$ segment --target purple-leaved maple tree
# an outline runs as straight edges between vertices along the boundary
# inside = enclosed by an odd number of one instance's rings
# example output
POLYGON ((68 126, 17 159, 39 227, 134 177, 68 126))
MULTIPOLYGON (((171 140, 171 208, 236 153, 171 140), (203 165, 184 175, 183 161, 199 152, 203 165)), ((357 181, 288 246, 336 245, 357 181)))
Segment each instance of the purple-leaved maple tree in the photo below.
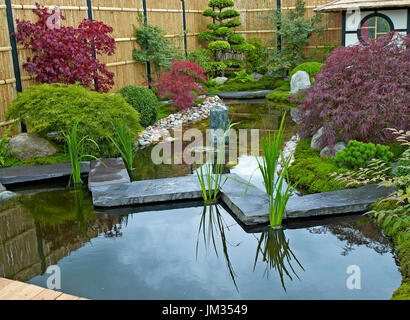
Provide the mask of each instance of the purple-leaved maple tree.
POLYGON ((336 48, 327 60, 316 77, 316 81, 310 88, 303 91, 307 98, 298 102, 302 113, 301 132, 303 136, 315 134, 319 128, 323 127, 322 144, 332 146, 338 141, 358 140, 363 142, 386 143, 392 138, 386 128, 409 129, 410 102, 410 36, 401 36, 396 33, 391 33, 384 37, 371 41, 365 45, 360 44, 353 46, 336 48))
POLYGON ((174 60, 172 64, 172 71, 162 73, 153 86, 158 92, 159 98, 164 98, 168 97, 174 101, 173 107, 180 109, 187 109, 193 106, 196 97, 201 93, 206 93, 205 89, 202 83, 207 80, 205 73, 206 71, 196 63, 188 61, 183 61, 181 62, 174 60))
POLYGON ((32 49, 32 55, 23 66, 25 70, 35 74, 35 79, 41 83, 56 83, 73 84, 78 83, 83 86, 99 92, 108 92, 114 84, 114 73, 107 70, 106 65, 99 62, 96 56, 105 54, 110 55, 114 54, 116 48, 114 38, 109 35, 114 30, 101 22, 86 19, 76 28, 63 26, 56 28, 49 28, 48 23, 52 20, 58 19, 65 20, 63 15, 58 16, 55 10, 50 11, 36 3, 36 8, 32 11, 39 17, 36 23, 17 20, 17 30, 15 34, 16 40, 25 47, 32 49))

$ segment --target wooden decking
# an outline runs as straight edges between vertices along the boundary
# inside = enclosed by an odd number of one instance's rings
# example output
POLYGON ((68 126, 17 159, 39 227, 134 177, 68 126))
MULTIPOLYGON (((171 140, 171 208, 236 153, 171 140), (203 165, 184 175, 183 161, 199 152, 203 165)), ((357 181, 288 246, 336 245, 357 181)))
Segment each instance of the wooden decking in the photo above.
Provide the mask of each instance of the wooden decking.
POLYGON ((3 278, 0 278, 0 300, 88 300, 88 299, 76 297, 71 295, 65 294, 61 292, 56 291, 47 289, 33 285, 3 278))

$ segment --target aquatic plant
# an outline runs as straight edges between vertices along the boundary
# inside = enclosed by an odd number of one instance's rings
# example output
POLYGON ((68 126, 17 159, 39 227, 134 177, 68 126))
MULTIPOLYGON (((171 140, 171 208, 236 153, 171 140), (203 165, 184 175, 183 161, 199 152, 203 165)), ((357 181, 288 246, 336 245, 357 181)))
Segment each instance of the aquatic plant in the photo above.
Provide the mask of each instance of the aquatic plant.
POLYGON ((134 151, 133 153, 134 146, 134 142, 133 138, 128 131, 126 125, 122 122, 113 123, 113 131, 115 132, 116 136, 114 139, 111 135, 109 138, 116 148, 121 155, 126 165, 128 170, 131 171, 134 169, 133 163, 134 159, 134 151))
POLYGON ((262 261, 266 263, 265 275, 269 278, 269 270, 276 270, 279 275, 283 289, 286 291, 284 280, 285 274, 291 281, 293 280, 290 271, 299 279, 299 278, 292 264, 292 259, 294 259, 297 264, 303 271, 305 270, 290 248, 289 242, 286 238, 285 234, 283 230, 275 230, 271 229, 262 233, 259 239, 254 264, 254 270, 255 270, 259 257, 262 256, 262 261))
POLYGON ((93 139, 88 139, 86 136, 78 140, 77 134, 77 130, 79 122, 76 122, 72 129, 71 135, 64 133, 63 134, 66 142, 72 168, 72 174, 70 178, 70 183, 73 182, 74 186, 78 186, 82 184, 81 173, 81 162, 87 158, 93 159, 102 162, 94 156, 90 155, 84 154, 84 148, 86 141, 96 145, 97 149, 98 147, 97 143, 93 139))
POLYGON ((198 253, 199 243, 202 235, 203 241, 206 249, 209 249, 209 245, 212 241, 212 243, 216 256, 219 257, 217 243, 215 237, 219 235, 223 252, 228 270, 235 287, 238 292, 237 284, 235 279, 236 275, 235 273, 229 256, 225 231, 226 228, 229 232, 229 227, 223 218, 220 212, 218 205, 205 205, 203 211, 200 222, 198 233, 196 248, 196 257, 198 257, 198 253))
POLYGON ((282 118, 278 132, 272 136, 269 132, 266 138, 262 138, 262 147, 264 154, 263 160, 261 161, 257 159, 259 169, 261 172, 266 192, 269 197, 269 213, 270 223, 272 227, 279 228, 282 222, 288 200, 295 190, 297 183, 292 185, 288 176, 288 167, 289 169, 291 159, 285 160, 282 153, 283 137, 285 126, 286 111, 282 118), (281 157, 284 166, 282 174, 278 177, 276 176, 279 157, 281 157), (287 178, 288 184, 286 189, 282 188, 284 187, 285 178, 287 178))

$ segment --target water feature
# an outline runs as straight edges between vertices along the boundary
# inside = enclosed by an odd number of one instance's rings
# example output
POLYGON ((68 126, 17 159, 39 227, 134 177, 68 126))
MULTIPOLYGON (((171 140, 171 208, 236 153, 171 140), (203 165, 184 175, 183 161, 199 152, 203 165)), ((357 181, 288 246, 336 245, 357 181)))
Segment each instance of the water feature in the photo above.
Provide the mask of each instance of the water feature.
POLYGON ((401 282, 401 276, 395 263, 390 242, 370 219, 362 216, 351 216, 338 219, 303 222, 287 225, 284 231, 274 231, 262 225, 252 230, 245 230, 221 205, 204 207, 201 202, 177 203, 151 207, 116 209, 106 212, 94 213, 88 193, 69 191, 54 191, 22 196, 6 202, 0 210, 0 276, 21 280, 44 287, 50 274, 44 273, 49 265, 58 265, 61 269, 62 292, 94 299, 388 299, 401 282), (362 290, 350 290, 346 288, 347 268, 350 264, 359 266, 362 274, 362 290))
MULTIPOLYGON (((61 269, 63 292, 92 299, 389 299, 402 280, 396 264, 391 243, 370 218, 359 215, 348 215, 340 218, 294 221, 281 231, 272 231, 265 225, 247 228, 238 223, 223 205, 205 206, 200 202, 184 202, 95 212, 89 192, 66 190, 64 182, 38 186, 26 186, 13 189, 22 195, 6 202, 0 207, 0 276, 23 281, 45 287, 49 276, 46 272, 48 266, 57 264, 61 269), (352 265, 360 266, 362 278, 362 290, 349 290, 346 286, 347 268, 352 265)), ((263 102, 242 104, 232 102, 230 109, 231 122, 239 122, 238 129, 244 128, 261 129, 261 137, 268 132, 277 130, 285 109, 270 106, 263 102)), ((151 147, 136 154, 136 168, 133 179, 143 180, 183 176, 193 173, 192 165, 154 165, 151 160, 151 147)), ((253 174, 252 183, 264 191, 261 175, 256 172, 257 162, 249 149, 247 153, 239 156, 236 162, 229 164, 229 169, 247 181, 253 174)), ((203 132, 210 126, 208 120, 184 128, 197 127, 203 132)), ((285 141, 293 135, 293 128, 289 122, 285 141)))

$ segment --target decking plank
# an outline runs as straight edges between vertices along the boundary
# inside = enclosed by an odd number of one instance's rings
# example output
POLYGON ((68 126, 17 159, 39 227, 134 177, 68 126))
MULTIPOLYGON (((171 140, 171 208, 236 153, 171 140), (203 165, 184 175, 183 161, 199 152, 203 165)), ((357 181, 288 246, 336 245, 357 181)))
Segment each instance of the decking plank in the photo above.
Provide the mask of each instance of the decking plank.
POLYGON ((32 298, 32 300, 55 300, 64 293, 52 290, 44 289, 44 290, 32 298))

